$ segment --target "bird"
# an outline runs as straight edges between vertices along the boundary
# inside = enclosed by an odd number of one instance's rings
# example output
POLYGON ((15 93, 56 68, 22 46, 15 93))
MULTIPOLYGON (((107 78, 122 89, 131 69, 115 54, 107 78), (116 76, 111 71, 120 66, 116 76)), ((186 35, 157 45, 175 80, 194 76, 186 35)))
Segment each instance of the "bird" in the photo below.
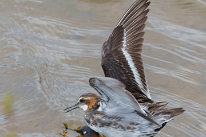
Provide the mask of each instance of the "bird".
POLYGON ((180 114, 184 111, 182 108, 168 109, 164 109, 165 104, 159 104, 156 108, 152 114, 144 110, 133 95, 127 90, 125 85, 117 79, 106 77, 95 77, 89 79, 90 86, 94 88, 98 93, 98 95, 93 93, 86 93, 80 96, 78 102, 74 105, 65 109, 66 112, 79 108, 83 109, 85 113, 84 117, 86 121, 88 126, 93 130, 108 137, 114 137, 118 136, 123 137, 127 137, 129 136, 134 137, 147 136, 152 137, 165 126, 165 124, 175 116, 180 114))
POLYGON ((120 20, 109 37, 103 44, 101 54, 102 57, 101 64, 105 77, 98 77, 90 78, 89 81, 90 86, 94 88, 99 94, 90 93, 86 93, 80 96, 78 102, 74 105, 65 109, 65 113, 78 108, 82 108, 85 113, 85 119, 88 127, 95 131, 108 137, 118 136, 123 137, 129 136, 134 137, 147 136, 151 137, 158 133, 166 124, 176 116, 182 114, 185 110, 182 108, 171 108, 167 107, 167 102, 157 102, 152 99, 147 84, 144 72, 144 69, 142 57, 142 50, 145 24, 147 19, 147 15, 149 11, 148 7, 150 4, 150 0, 136 0, 125 13, 120 20))
POLYGON ((83 126, 79 129, 75 129, 67 128, 67 130, 70 130, 78 133, 84 137, 100 137, 100 134, 96 132, 87 126, 83 126))

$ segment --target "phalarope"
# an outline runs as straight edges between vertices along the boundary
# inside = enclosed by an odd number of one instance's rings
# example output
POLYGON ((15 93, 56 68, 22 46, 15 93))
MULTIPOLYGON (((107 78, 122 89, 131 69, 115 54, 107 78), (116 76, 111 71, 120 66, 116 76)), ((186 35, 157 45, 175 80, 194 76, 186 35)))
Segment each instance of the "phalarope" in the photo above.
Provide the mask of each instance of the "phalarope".
POLYGON ((88 93, 81 95, 77 104, 64 110, 67 112, 77 108, 82 108, 85 112, 85 119, 89 127, 95 131, 104 135, 108 137, 117 137, 115 136, 125 137, 132 136, 130 137, 145 136, 154 136, 161 128, 165 126, 165 124, 175 116, 180 114, 184 111, 182 108, 168 109, 164 108, 165 104, 161 104, 154 106, 157 108, 151 108, 152 110, 151 112, 144 110, 131 93, 127 91, 125 85, 116 79, 104 77, 105 78, 90 78, 89 82, 92 87, 98 91, 99 95, 97 95, 92 93, 88 93))
POLYGON ((148 0, 136 0, 123 16, 109 37, 108 40, 104 42, 102 50, 102 66, 105 76, 110 78, 92 78, 88 81, 92 87, 96 89, 99 95, 91 93, 83 94, 79 99, 78 103, 75 105, 64 110, 67 112, 77 108, 82 108, 85 112, 85 119, 89 127, 95 131, 105 135, 108 137, 121 136, 121 137, 153 136, 165 126, 167 122, 171 120, 174 117, 184 112, 183 108, 175 108, 171 109, 166 107, 167 103, 163 102, 154 102, 151 98, 145 78, 143 63, 141 55, 144 32, 143 31, 149 10, 148 7, 150 3, 148 0))

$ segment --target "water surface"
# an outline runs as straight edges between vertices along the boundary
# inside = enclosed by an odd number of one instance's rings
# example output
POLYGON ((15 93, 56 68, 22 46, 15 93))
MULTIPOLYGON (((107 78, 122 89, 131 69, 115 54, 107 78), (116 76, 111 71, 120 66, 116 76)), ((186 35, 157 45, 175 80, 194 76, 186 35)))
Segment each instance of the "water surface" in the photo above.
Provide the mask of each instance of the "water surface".
MULTIPOLYGON (((79 110, 66 114, 62 110, 67 106, 74 104, 80 95, 86 92, 95 92, 88 84, 88 78, 95 76, 103 76, 103 72, 100 65, 101 56, 100 58, 102 44, 107 38, 122 15, 132 3, 132 0, 24 0, 1 0, 0 11, 0 98, 7 92, 12 92, 15 98, 13 114, 8 119, 0 108, 0 136, 4 136, 11 129, 23 137, 29 137, 33 136, 44 137, 54 137, 58 136, 64 121, 68 122, 70 127, 75 128, 84 124, 83 113, 79 110)), ((206 137, 206 41, 206 0, 171 0, 166 2, 165 0, 156 0, 151 2, 149 17, 146 28, 145 40, 143 50, 143 57, 146 76, 150 91, 153 99, 159 101, 165 101, 169 102, 169 106, 176 107, 183 107, 186 111, 184 114, 179 116, 169 123, 157 136, 160 137, 171 137, 175 136, 180 137, 206 137)), ((74 137, 77 135, 71 132, 70 136, 74 137)))

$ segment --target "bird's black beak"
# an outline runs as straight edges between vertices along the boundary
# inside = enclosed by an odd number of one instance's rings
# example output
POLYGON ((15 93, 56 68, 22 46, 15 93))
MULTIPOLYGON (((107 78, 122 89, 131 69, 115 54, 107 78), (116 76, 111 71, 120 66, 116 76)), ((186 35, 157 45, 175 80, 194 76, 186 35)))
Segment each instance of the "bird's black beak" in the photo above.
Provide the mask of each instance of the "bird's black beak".
POLYGON ((69 130, 70 130, 78 133, 82 135, 83 135, 83 134, 82 130, 73 129, 69 128, 66 129, 69 130))
POLYGON ((65 113, 67 113, 75 109, 79 108, 79 104, 78 103, 74 105, 65 109, 64 108, 65 113))
POLYGON ((74 130, 72 131, 74 131, 82 135, 83 135, 83 134, 82 130, 76 130, 78 129, 74 130))

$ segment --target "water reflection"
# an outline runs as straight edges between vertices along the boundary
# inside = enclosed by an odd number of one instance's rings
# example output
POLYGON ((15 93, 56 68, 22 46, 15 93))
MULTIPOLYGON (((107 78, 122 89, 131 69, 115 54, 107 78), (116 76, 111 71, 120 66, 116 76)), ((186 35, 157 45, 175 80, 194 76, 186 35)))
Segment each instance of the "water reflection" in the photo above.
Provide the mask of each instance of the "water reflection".
POLYGON ((188 9, 188 12, 193 13, 193 14, 198 12, 201 13, 205 13, 206 9, 205 10, 206 4, 206 2, 201 0, 197 0, 193 1, 189 0, 184 0, 180 1, 175 1, 176 6, 180 6, 181 8, 188 9))

